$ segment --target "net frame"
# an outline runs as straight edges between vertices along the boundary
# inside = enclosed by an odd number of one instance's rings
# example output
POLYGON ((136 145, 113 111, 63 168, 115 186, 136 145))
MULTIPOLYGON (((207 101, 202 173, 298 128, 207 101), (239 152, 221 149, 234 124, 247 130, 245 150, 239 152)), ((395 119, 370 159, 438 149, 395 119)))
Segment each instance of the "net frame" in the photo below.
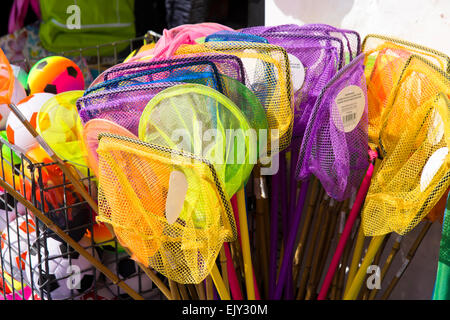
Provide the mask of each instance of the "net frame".
MULTIPOLYGON (((191 169, 198 172, 195 176, 215 185, 206 190, 214 192, 214 195, 205 191, 191 190, 205 201, 210 197, 214 197, 219 205, 215 210, 204 210, 213 217, 206 217, 208 229, 202 230, 195 226, 191 216, 185 214, 183 220, 178 219, 171 225, 164 216, 157 216, 153 213, 149 212, 162 227, 163 231, 159 239, 161 243, 153 254, 139 259, 170 279, 180 283, 200 283, 211 271, 223 242, 234 241, 237 236, 236 226, 230 203, 226 196, 222 184, 215 171, 214 165, 205 159, 186 152, 182 152, 161 146, 146 143, 140 140, 126 138, 109 134, 101 134, 100 139, 99 153, 103 170, 107 169, 103 157, 108 151, 108 144, 120 142, 123 146, 123 150, 141 159, 145 157, 153 161, 166 166, 170 164, 179 169, 184 170, 191 169), (203 261, 201 257, 201 250, 207 251, 203 261), (197 254, 191 254, 196 251, 197 249, 197 254)), ((108 217, 107 210, 111 210, 111 200, 105 193, 105 197, 100 196, 100 208, 107 211, 100 210, 100 220, 113 225, 116 231, 120 226, 108 217)), ((120 185, 106 181, 106 174, 100 174, 100 195, 104 194, 106 185, 120 185)), ((147 175, 147 179, 154 179, 146 167, 136 166, 134 172, 147 175)), ((124 242, 124 237, 119 236, 120 232, 115 232, 119 239, 124 242)), ((123 215, 123 209, 115 213, 119 216, 123 215)), ((109 193, 110 198, 117 193, 109 193)), ((114 173, 121 174, 119 170, 114 173)), ((206 208, 210 204, 205 204, 206 208)))
POLYGON ((161 67, 186 63, 200 61, 204 61, 213 62, 216 66, 220 73, 227 74, 244 83, 245 83, 245 73, 242 61, 236 56, 220 54, 207 54, 203 55, 186 55, 174 57, 170 59, 156 59, 148 61, 143 61, 123 63, 113 66, 102 73, 90 86, 91 87, 101 82, 129 74, 135 73, 156 67, 161 67))

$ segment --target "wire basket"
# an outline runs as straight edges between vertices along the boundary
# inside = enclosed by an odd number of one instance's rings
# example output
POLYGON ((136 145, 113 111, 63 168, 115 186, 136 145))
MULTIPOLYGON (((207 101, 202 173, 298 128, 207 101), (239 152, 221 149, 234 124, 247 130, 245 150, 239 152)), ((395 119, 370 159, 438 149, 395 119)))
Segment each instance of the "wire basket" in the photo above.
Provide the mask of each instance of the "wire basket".
MULTIPOLYGON (((102 274, 36 217, 8 192, 0 189, 0 236, 1 243, 0 266, 0 300, 95 300, 132 299, 122 289, 102 274)), ((53 161, 35 163, 7 141, 0 137, 0 178, 18 192, 87 250, 92 256, 97 258, 121 279, 145 299, 165 299, 147 276, 119 245, 115 238, 102 236, 107 231, 96 224, 94 213, 86 202, 75 192, 72 185, 53 161), (13 152, 18 156, 13 158, 13 152), (58 178, 48 179, 54 176, 58 178)), ((68 57, 76 62, 83 61, 87 72, 93 74, 85 80, 92 80, 96 74, 118 63, 137 47, 141 45, 144 39, 152 41, 161 36, 150 31, 144 36, 135 39, 97 46, 97 56, 84 56, 83 53, 93 48, 85 48, 57 54, 68 57), (100 49, 105 46, 113 46, 114 56, 100 56, 100 49), (125 42, 129 42, 129 50, 116 50, 125 42)), ((88 176, 80 179, 95 200, 97 194, 95 178, 87 168, 88 176)), ((35 59, 27 59, 12 62, 28 71, 42 56, 35 59)), ((163 283, 168 280, 161 276, 163 283)))

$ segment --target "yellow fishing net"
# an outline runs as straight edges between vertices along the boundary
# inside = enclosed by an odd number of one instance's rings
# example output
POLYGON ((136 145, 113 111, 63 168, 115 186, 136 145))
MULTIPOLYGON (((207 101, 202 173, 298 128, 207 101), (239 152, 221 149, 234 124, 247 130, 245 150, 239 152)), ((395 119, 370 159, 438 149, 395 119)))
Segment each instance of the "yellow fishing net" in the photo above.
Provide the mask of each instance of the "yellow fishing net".
POLYGON ((408 60, 401 75, 399 81, 388 100, 387 107, 383 113, 381 121, 380 146, 384 153, 389 153, 396 145, 403 127, 407 121, 409 123, 412 121, 418 125, 420 119, 409 118, 417 108, 440 92, 450 97, 450 76, 424 58, 414 55, 412 55, 408 60))
MULTIPOLYGON (((450 157, 449 153, 450 139, 450 106, 447 94, 438 93, 419 105, 408 117, 402 119, 405 125, 397 128, 401 133, 396 145, 392 148, 381 164, 377 173, 372 179, 371 185, 367 195, 362 213, 362 220, 365 236, 379 236, 394 231, 400 234, 405 234, 415 227, 432 209, 450 186, 450 157)), ((407 102, 414 100, 416 94, 410 93, 411 97, 400 105, 396 104, 397 108, 406 107, 407 102)))
MULTIPOLYGON (((285 50, 281 47, 262 43, 240 42, 231 42, 213 42, 195 45, 185 45, 180 47, 176 52, 177 55, 184 54, 190 54, 210 52, 230 54, 239 57, 243 63, 246 75, 246 84, 256 95, 265 109, 269 128, 271 130, 278 129, 279 149, 282 150, 290 145, 293 127, 293 110, 291 80, 289 59, 285 50)), ((271 137, 278 136, 271 133, 271 137)))
POLYGON ((111 224, 119 241, 133 252, 133 258, 154 269, 158 272, 179 283, 199 283, 210 273, 221 247, 225 241, 235 241, 237 233, 232 211, 222 184, 216 173, 213 165, 207 160, 188 153, 146 143, 139 140, 108 134, 101 134, 98 150, 99 160, 99 215, 98 220, 111 224))

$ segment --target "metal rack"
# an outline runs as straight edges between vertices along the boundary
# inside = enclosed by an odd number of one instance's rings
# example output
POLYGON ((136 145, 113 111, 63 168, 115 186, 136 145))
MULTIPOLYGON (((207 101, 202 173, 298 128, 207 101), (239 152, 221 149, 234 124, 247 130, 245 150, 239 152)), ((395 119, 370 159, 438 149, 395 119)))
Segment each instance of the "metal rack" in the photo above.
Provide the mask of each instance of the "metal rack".
MULTIPOLYGON (((0 224, 4 229, 0 230, 1 238, 0 271, 0 300, 15 300, 60 299, 60 295, 55 296, 56 289, 68 287, 62 298, 69 300, 80 299, 88 300, 107 299, 131 299, 119 287, 96 270, 94 266, 86 264, 84 268, 79 270, 73 268, 80 256, 43 223, 6 191, 0 190, 0 224), (69 285, 75 276, 81 276, 81 287, 73 288, 69 285), (63 267, 67 269, 65 273, 57 268, 63 267), (22 221, 32 221, 27 224, 22 221)), ((125 252, 121 251, 116 239, 95 242, 95 218, 94 213, 87 204, 74 190, 70 183, 54 162, 36 163, 7 141, 0 137, 0 179, 7 183, 74 239, 78 241, 82 238, 82 246, 95 257, 100 258, 103 264, 116 274, 145 299, 165 299, 147 276, 125 252), (14 161, 13 152, 17 156, 14 161)), ((161 36, 150 30, 146 35, 138 38, 94 47, 75 50, 57 54, 71 58, 77 57, 85 62, 88 68, 100 72, 118 63, 137 47, 141 45, 144 39, 153 41, 161 36), (113 46, 114 56, 100 56, 100 49, 105 46, 113 46), (96 49, 97 56, 85 56, 84 51, 96 49), (118 51, 118 46, 123 47, 124 43, 129 43, 126 50, 118 51)), ((94 199, 97 195, 95 177, 88 171, 88 175, 80 179, 94 199)), ((10 62, 24 66, 28 71, 32 65, 43 57, 10 62)), ((160 277, 166 283, 166 278, 160 277)))

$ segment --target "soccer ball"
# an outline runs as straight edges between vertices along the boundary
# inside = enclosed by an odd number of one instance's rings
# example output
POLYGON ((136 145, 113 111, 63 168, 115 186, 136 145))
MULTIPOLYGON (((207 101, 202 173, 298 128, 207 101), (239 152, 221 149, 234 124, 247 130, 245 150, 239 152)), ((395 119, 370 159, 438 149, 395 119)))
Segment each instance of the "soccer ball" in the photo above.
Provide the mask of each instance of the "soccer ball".
MULTIPOLYGON (((15 145, 25 153, 38 144, 36 139, 32 136, 18 118, 12 113, 11 113, 8 118, 6 126, 7 137, 9 142, 15 145)), ((20 101, 17 106, 24 116, 31 124, 36 129, 37 119, 39 111, 44 103, 54 96, 53 94, 45 93, 36 93, 38 94, 31 95, 20 101)))
POLYGON ((33 243, 36 238, 36 226, 34 222, 31 218, 20 217, 10 223, 9 224, 9 228, 4 229, 0 240, 0 244, 3 264, 2 265, 3 270, 10 274, 13 278, 17 280, 25 278, 25 270, 26 260, 28 257, 29 248, 28 243, 33 243))
MULTIPOLYGON (((105 264, 109 269, 117 274, 121 280, 122 280, 135 291, 140 294, 145 298, 150 298, 155 296, 158 292, 158 290, 153 289, 153 283, 144 272, 140 270, 136 262, 127 256, 123 256, 118 258, 118 260, 114 259, 112 262, 105 264)), ((118 294, 119 299, 126 299, 131 298, 120 287, 110 286, 110 287, 115 294, 118 294)))
MULTIPOLYGON (((6 193, 6 204, 5 201, 5 193, 0 191, 0 230, 2 230, 6 229, 7 224, 8 224, 16 218, 16 210, 14 210, 14 199, 10 194, 6 193)), ((25 214, 25 208, 21 203, 17 202, 16 201, 17 212, 20 216, 25 214)), ((13 226, 12 223, 11 226, 13 226)))
POLYGON ((79 90, 84 90, 84 77, 79 67, 70 59, 60 56, 52 56, 40 60, 33 66, 29 73, 27 83, 31 94, 42 92, 45 92, 55 94, 61 93, 66 91, 79 90))
MULTIPOLYGON (((58 300, 62 300, 67 299, 73 296, 77 296, 92 289, 99 274, 97 270, 92 267, 91 263, 65 243, 50 237, 45 240, 41 238, 34 241, 30 250, 30 263, 26 263, 26 274, 29 282, 32 282, 39 292, 42 292, 41 299, 45 300, 49 299, 58 300)), ((87 247, 91 244, 86 238, 82 238, 79 243, 83 247, 87 247)), ((98 254, 94 249, 93 256, 98 260, 98 254)), ((88 249, 88 252, 92 253, 92 249, 88 249)))
MULTIPOLYGON (((12 104, 17 104, 27 96, 26 92, 24 88, 20 82, 16 79, 15 79, 13 91, 11 99, 12 104)), ((1 104, 0 107, 0 130, 5 130, 8 117, 10 113, 10 108, 5 104, 1 104)))

